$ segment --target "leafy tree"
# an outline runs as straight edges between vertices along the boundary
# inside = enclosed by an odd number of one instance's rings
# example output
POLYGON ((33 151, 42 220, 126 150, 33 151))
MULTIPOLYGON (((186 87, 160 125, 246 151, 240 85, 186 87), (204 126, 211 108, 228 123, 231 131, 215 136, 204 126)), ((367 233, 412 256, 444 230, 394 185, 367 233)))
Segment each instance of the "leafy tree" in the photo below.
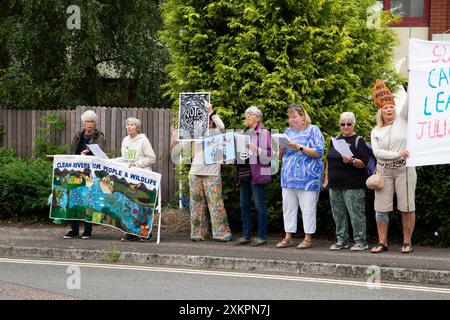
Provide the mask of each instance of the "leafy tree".
POLYGON ((163 69, 168 57, 164 48, 158 39, 157 34, 162 25, 159 8, 155 1, 138 0, 134 1, 70 1, 66 0, 28 1, 7 0, 2 2, 0 17, 0 105, 10 107, 30 108, 71 107, 78 105, 127 105, 136 106, 140 105, 165 106, 168 102, 162 95, 160 85, 165 77, 163 69), (66 12, 68 7, 75 4, 80 7, 80 29, 69 29, 66 24, 72 14, 66 12), (104 81, 115 72, 117 81, 104 81))
POLYGON ((373 125, 371 91, 376 78, 386 79, 391 85, 399 80, 392 68, 392 50, 396 43, 396 36, 387 27, 388 17, 384 16, 381 28, 369 28, 367 24, 369 6, 375 4, 375 0, 360 0, 354 1, 312 0, 296 1, 252 0, 248 1, 232 0, 199 1, 189 0, 168 0, 163 5, 163 12, 166 28, 162 34, 171 54, 172 61, 167 68, 170 78, 166 86, 175 102, 181 91, 210 91, 215 105, 230 127, 239 127, 245 109, 254 103, 262 108, 267 128, 283 130, 286 126, 286 108, 289 103, 300 102, 306 106, 314 121, 327 135, 338 132, 337 122, 338 116, 342 111, 354 111, 358 119, 359 131, 367 135, 373 125))

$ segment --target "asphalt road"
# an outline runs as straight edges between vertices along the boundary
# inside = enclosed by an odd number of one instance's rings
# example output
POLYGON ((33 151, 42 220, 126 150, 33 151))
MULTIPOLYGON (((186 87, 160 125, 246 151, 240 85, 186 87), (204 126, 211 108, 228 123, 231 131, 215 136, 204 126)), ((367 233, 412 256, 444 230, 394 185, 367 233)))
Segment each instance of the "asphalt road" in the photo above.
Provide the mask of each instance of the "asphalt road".
POLYGON ((9 300, 23 299, 28 300, 100 299, 125 300, 129 299, 164 300, 318 300, 326 299, 333 300, 382 300, 386 299, 401 300, 450 300, 450 288, 386 283, 381 280, 370 283, 362 281, 339 279, 312 278, 288 275, 222 271, 129 265, 85 263, 39 260, 29 260, 0 258, 0 299, 9 300))

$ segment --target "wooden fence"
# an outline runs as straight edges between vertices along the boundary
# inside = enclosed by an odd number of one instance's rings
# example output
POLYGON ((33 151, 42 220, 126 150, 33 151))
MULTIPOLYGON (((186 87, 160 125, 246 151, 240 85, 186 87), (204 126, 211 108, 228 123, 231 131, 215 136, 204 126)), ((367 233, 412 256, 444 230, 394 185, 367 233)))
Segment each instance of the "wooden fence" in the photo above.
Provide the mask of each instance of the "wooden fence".
POLYGON ((67 145, 67 151, 76 132, 82 129, 81 114, 87 110, 95 111, 99 119, 96 127, 106 135, 106 152, 114 152, 119 157, 121 142, 126 135, 125 120, 129 117, 136 117, 142 121, 142 132, 148 136, 157 157, 157 162, 152 166, 154 171, 162 175, 161 189, 163 204, 172 200, 176 191, 175 170, 170 158, 170 121, 171 113, 170 109, 124 108, 90 107, 81 106, 73 110, 26 110, 0 109, 0 131, 3 126, 3 135, 0 146, 15 149, 18 155, 24 158, 32 157, 36 138, 40 133, 38 128, 47 126, 41 121, 41 117, 56 112, 65 123, 65 128, 51 135, 51 142, 56 145, 67 145))

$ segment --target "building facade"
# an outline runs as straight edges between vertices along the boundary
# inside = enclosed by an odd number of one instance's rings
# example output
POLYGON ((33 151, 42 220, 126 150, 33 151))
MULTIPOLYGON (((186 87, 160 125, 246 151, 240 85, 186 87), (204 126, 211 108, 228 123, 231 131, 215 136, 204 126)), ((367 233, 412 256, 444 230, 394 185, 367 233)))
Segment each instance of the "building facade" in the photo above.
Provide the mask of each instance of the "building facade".
MULTIPOLYGON (((408 47, 410 38, 415 38, 425 40, 431 40, 450 41, 450 0, 383 0, 382 3, 385 10, 391 11, 397 13, 401 13, 404 17, 401 23, 390 26, 398 35, 400 43, 395 52, 395 57, 396 61, 408 56, 408 47)), ((401 67, 400 72, 405 75, 407 74, 407 63, 405 62, 401 67)))

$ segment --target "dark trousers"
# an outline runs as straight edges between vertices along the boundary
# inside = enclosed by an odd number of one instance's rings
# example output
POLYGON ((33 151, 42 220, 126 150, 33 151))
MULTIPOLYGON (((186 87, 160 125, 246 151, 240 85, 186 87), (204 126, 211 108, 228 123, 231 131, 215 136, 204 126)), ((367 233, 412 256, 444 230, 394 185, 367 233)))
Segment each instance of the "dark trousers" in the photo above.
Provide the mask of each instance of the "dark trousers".
MULTIPOLYGON (((80 223, 80 221, 74 220, 72 221, 71 222, 71 227, 72 231, 79 233, 80 223)), ((84 222, 85 226, 84 225, 84 230, 85 232, 88 231, 92 232, 92 223, 84 222)))
POLYGON ((253 195, 255 205, 258 215, 258 224, 257 237, 264 240, 266 239, 268 219, 268 214, 265 197, 265 184, 256 185, 252 185, 249 179, 240 179, 240 201, 242 222, 243 232, 243 237, 250 240, 252 228, 251 199, 253 195))

